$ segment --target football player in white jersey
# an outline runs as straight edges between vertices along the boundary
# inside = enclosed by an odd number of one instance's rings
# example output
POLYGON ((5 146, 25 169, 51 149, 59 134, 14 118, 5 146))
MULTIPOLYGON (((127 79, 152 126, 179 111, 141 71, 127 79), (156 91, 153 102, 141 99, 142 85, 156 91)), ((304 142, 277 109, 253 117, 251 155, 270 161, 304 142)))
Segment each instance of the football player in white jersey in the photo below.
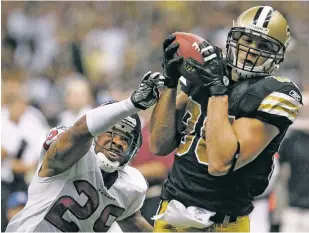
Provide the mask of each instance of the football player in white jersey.
POLYGON ((11 220, 6 230, 8 232, 106 232, 115 220, 124 231, 152 231, 152 226, 140 215, 140 209, 144 201, 147 184, 141 173, 137 170, 127 165, 137 152, 142 142, 142 138, 140 130, 140 119, 136 113, 141 110, 145 110, 156 103, 159 97, 158 87, 162 84, 162 76, 158 73, 147 72, 137 90, 126 100, 102 105, 97 108, 91 110, 77 121, 72 127, 59 126, 51 130, 44 143, 38 168, 28 190, 28 201, 24 209, 11 220))

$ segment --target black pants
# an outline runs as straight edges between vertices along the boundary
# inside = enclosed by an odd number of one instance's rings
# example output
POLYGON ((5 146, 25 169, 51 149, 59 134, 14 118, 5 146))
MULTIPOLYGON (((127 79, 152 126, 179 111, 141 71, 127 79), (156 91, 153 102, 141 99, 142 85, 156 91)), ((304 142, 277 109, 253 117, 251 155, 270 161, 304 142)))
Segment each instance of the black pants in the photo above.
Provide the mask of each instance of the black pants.
POLYGON ((144 202, 144 204, 141 209, 141 213, 146 220, 153 226, 155 221, 150 219, 155 215, 159 205, 159 203, 161 200, 160 196, 155 196, 157 197, 146 198, 144 202))

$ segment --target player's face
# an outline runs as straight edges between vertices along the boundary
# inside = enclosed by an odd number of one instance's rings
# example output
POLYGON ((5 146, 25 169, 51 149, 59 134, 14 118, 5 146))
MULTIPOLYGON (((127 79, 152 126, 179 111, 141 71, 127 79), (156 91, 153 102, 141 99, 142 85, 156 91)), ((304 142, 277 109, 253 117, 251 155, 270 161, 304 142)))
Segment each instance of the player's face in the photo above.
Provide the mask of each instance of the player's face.
POLYGON ((257 36, 251 35, 242 35, 239 39, 240 48, 239 51, 238 58, 238 62, 243 63, 241 64, 245 63, 246 66, 253 66, 255 63, 255 67, 257 67, 263 65, 267 59, 267 58, 260 56, 259 58, 259 53, 255 50, 250 50, 250 51, 247 57, 247 53, 249 49, 248 47, 274 53, 277 52, 278 49, 275 44, 269 42, 257 36))
POLYGON ((114 129, 110 129, 110 130, 104 133, 99 136, 96 142, 95 151, 96 153, 101 152, 112 162, 119 161, 121 165, 122 164, 123 164, 125 160, 123 156, 124 154, 127 150, 129 146, 131 140, 130 139, 125 133, 120 130, 114 129))

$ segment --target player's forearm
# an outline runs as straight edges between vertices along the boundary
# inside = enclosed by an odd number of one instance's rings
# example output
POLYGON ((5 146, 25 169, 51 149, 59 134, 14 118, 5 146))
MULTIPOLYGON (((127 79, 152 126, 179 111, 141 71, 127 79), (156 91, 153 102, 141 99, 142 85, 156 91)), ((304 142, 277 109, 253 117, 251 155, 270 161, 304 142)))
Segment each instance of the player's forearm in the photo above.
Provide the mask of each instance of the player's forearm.
POLYGON ((153 228, 145 219, 140 213, 140 211, 138 211, 132 216, 131 216, 128 218, 118 222, 119 226, 120 226, 122 231, 125 232, 152 232, 153 230, 153 228))
POLYGON ((208 160, 209 165, 208 170, 212 175, 223 175, 227 173, 231 165, 232 160, 235 152, 237 148, 237 138, 231 125, 228 119, 228 96, 219 96, 217 97, 211 97, 209 100, 208 105, 206 127, 206 140, 208 160))
POLYGON ((176 142, 175 138, 176 134, 176 98, 177 88, 169 89, 171 88, 165 88, 162 93, 158 102, 153 111, 150 122, 150 148, 151 152, 157 155, 166 155, 172 152, 176 147, 176 142))
POLYGON ((72 147, 76 147, 76 145, 82 145, 83 142, 88 143, 90 139, 91 141, 93 136, 97 136, 103 133, 109 129, 116 124, 116 123, 134 113, 138 112, 141 109, 137 109, 132 103, 130 99, 127 99, 122 101, 98 107, 87 112, 87 114, 79 119, 75 124, 66 131, 68 141, 67 145, 72 145, 72 147))
POLYGON ((130 99, 127 99, 122 101, 111 104, 105 105, 91 110, 86 114, 87 126, 89 131, 93 136, 97 136, 109 129, 121 120, 131 115, 132 114, 136 113, 141 110, 135 107, 130 99))
POLYGON ((99 107, 91 110, 77 121, 74 125, 65 131, 51 147, 48 151, 46 158, 48 161, 48 167, 53 169, 49 173, 56 174, 65 171, 83 156, 89 149, 91 145, 93 137, 103 133, 121 120, 135 112, 139 111, 139 109, 135 108, 129 98, 123 101, 99 107))
POLYGON ((125 100, 118 102, 98 107, 91 110, 87 112, 87 114, 82 117, 71 127, 66 131, 66 134, 70 134, 70 139, 73 140, 73 143, 80 143, 83 139, 87 140, 93 136, 97 136, 103 133, 112 127, 118 122, 134 113, 136 113, 141 110, 137 108, 132 104, 131 99, 125 99, 125 100))
POLYGON ((130 99, 127 99, 122 101, 98 107, 89 111, 88 113, 79 120, 67 131, 70 135, 69 134, 70 142, 66 145, 72 145, 73 148, 76 148, 77 145, 81 145, 83 147, 84 142, 88 144, 90 139, 91 141, 93 136, 98 136, 106 131, 115 125, 116 123, 134 113, 138 112, 141 109, 137 109, 132 103, 130 99))

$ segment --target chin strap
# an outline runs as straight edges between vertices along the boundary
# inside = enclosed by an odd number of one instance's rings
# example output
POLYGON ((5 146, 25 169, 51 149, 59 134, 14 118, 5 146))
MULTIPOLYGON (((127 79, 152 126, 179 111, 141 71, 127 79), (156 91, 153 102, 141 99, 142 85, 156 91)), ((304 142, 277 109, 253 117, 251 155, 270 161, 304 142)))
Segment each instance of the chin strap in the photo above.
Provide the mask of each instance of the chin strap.
POLYGON ((240 144, 237 140, 237 149, 233 157, 232 164, 227 174, 229 174, 233 172, 237 161, 239 157, 240 149, 240 144))
POLYGON ((108 159, 102 152, 98 152, 96 155, 97 160, 99 163, 100 168, 104 171, 108 173, 111 173, 117 170, 120 166, 120 162, 118 161, 113 162, 108 159))

